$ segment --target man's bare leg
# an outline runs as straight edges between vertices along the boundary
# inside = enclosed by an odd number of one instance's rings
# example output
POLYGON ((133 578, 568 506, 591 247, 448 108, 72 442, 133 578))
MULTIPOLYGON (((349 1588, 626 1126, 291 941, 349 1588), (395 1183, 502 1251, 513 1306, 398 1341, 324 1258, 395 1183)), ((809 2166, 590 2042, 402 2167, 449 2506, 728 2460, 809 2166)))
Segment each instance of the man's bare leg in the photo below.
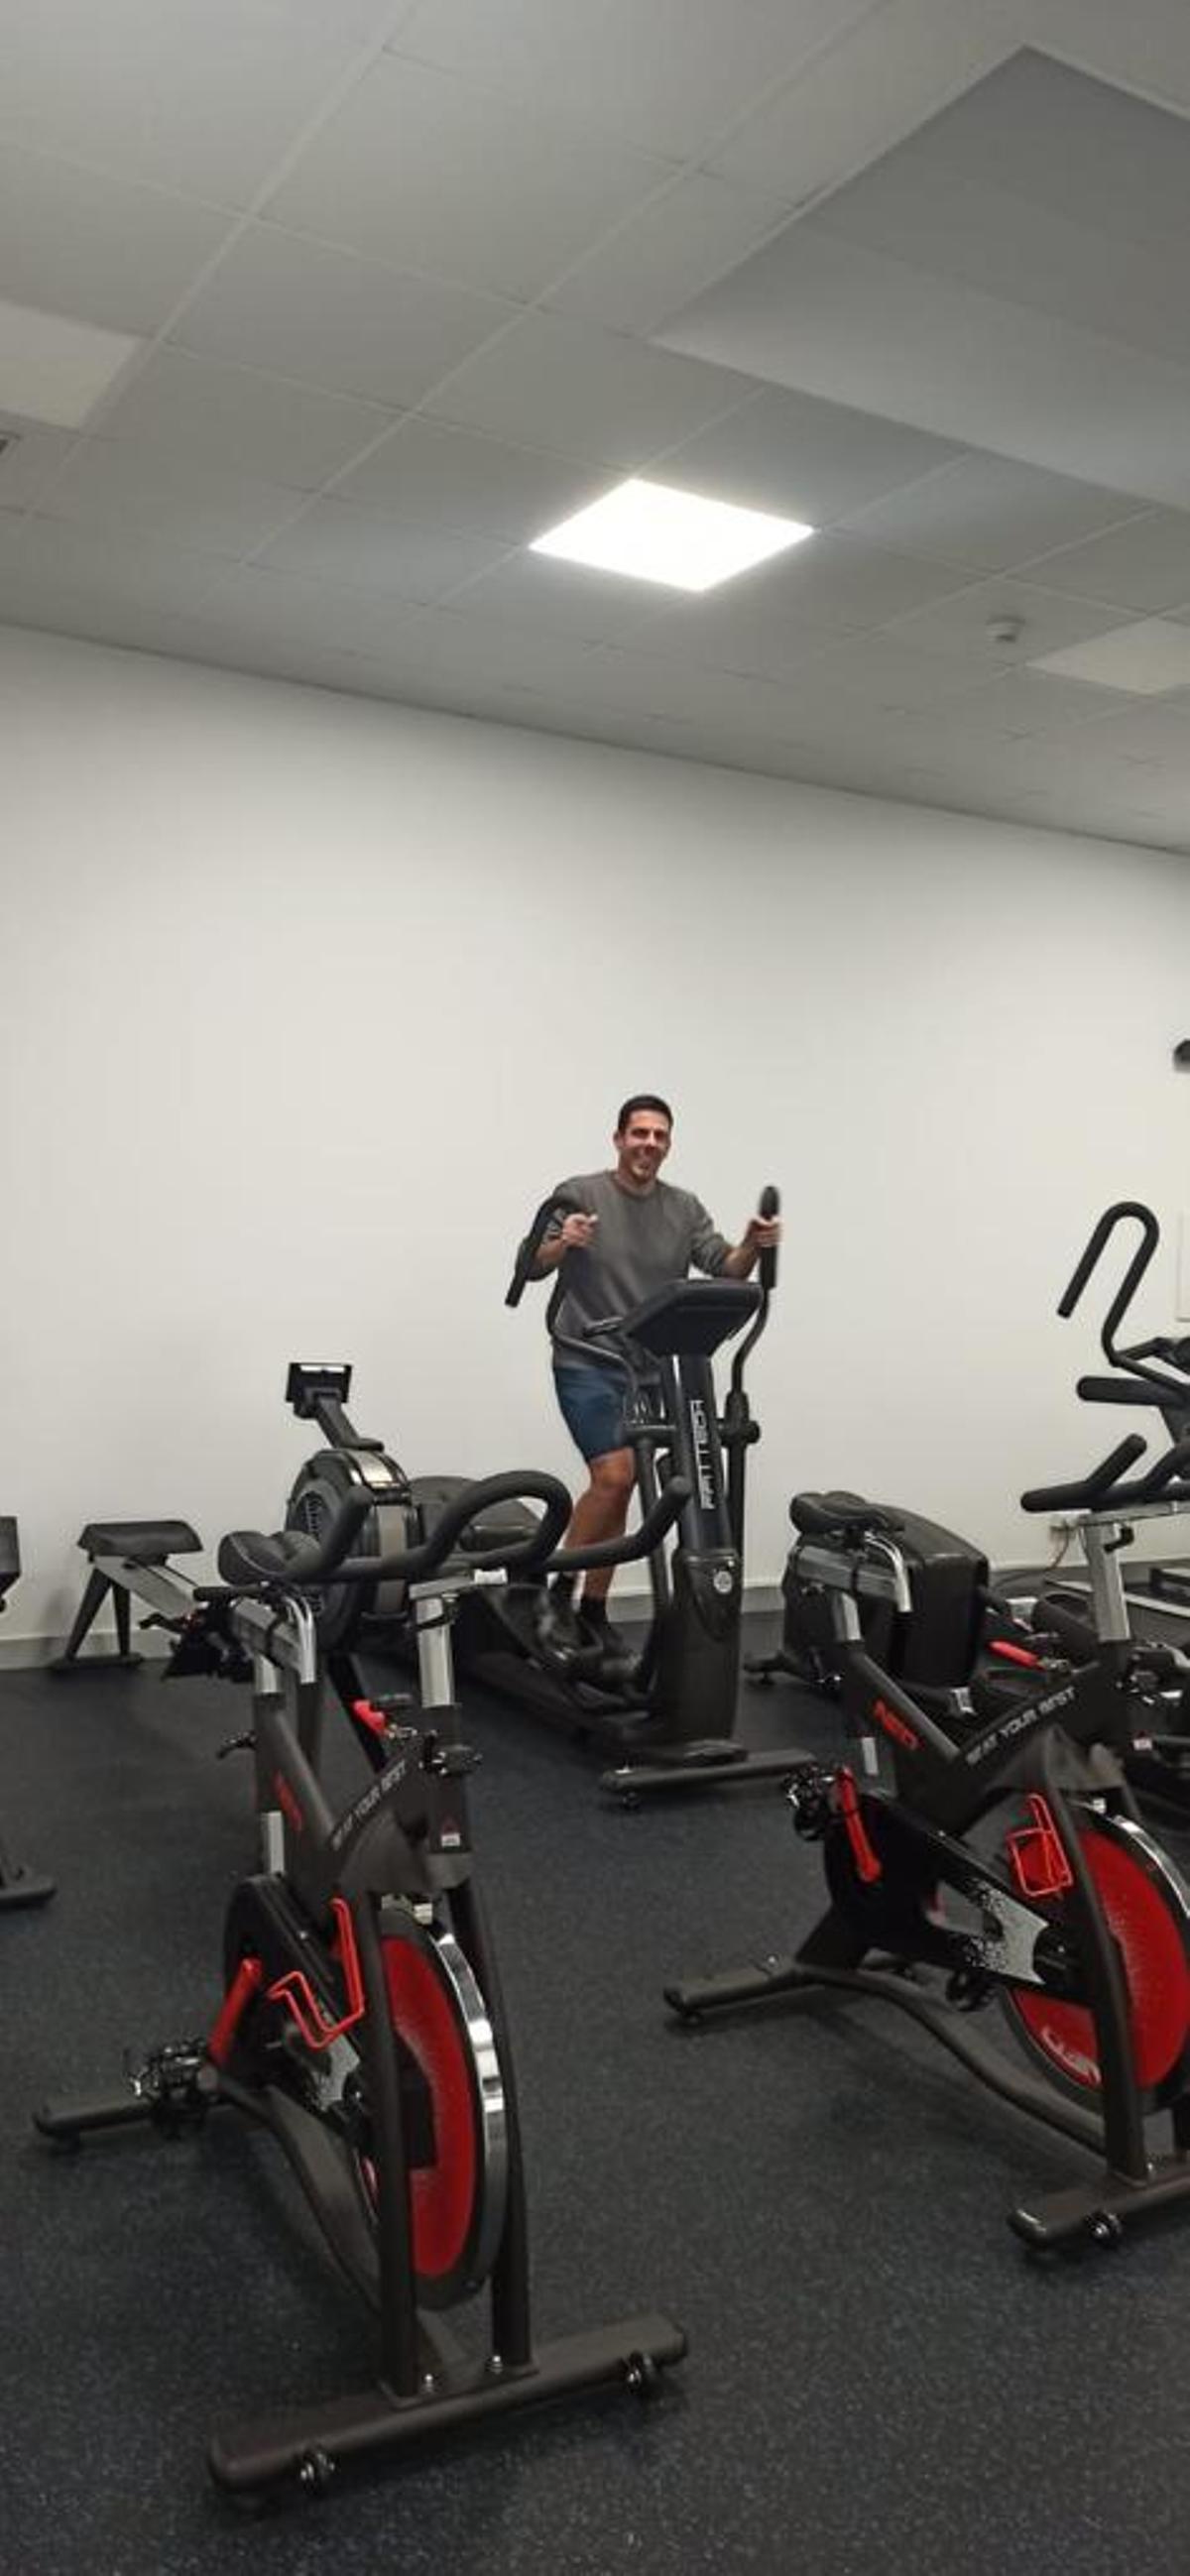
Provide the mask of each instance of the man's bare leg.
MULTIPOLYGON (((632 1451, 626 1447, 601 1455, 588 1462, 590 1483, 577 1501, 566 1536, 565 1546, 576 1549, 618 1538, 624 1530, 635 1479, 635 1464, 632 1451)), ((585 1577, 580 1607, 591 1628, 606 1630, 606 1602, 615 1568, 608 1566, 589 1569, 585 1577)), ((577 1644, 579 1632, 574 1631, 575 1607, 575 1577, 556 1575, 550 1589, 554 1610, 570 1628, 577 1644)))

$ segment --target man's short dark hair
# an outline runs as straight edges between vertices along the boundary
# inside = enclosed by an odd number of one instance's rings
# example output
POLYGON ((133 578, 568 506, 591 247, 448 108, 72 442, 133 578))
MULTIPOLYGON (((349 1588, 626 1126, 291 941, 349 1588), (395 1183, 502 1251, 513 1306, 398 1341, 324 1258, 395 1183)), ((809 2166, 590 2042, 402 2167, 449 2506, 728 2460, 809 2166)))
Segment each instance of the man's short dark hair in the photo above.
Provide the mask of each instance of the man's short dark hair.
POLYGON ((632 1116, 638 1111, 651 1110, 662 1114, 672 1129, 674 1122, 672 1109, 667 1101, 659 1095, 634 1095, 622 1104, 618 1114, 615 1134, 623 1132, 632 1116))

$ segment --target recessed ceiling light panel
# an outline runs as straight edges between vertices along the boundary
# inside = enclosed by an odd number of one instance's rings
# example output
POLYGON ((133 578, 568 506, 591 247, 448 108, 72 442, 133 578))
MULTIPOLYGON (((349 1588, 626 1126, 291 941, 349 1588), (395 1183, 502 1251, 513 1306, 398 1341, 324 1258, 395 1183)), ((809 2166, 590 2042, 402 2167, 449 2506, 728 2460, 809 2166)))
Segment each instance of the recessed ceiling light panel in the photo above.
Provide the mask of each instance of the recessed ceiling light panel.
POLYGON ((1126 624, 1085 641, 1035 659, 1030 668, 1139 695, 1158 695, 1190 688, 1190 626, 1156 617, 1126 624))
POLYGON ((630 478, 596 502, 533 541, 530 551, 692 592, 702 592, 814 535, 812 526, 638 478, 630 478))
POLYGON ((80 427, 133 352, 144 346, 142 339, 0 299, 0 411, 66 429, 80 427))

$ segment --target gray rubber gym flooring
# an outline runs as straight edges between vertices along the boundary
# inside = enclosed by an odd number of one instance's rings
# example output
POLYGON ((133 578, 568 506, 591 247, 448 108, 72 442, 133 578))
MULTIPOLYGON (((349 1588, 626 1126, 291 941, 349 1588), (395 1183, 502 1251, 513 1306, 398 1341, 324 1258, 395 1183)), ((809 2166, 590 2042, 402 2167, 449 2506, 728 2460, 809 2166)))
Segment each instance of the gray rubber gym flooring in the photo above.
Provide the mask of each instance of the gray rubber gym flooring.
MULTIPOLYGON (((226 2115, 173 2146, 134 2133, 63 2157, 33 2139, 27 2113, 39 2099, 116 2078, 125 2052, 200 2029, 217 1995, 221 1905, 252 1850, 245 1765, 213 1756, 248 1715, 247 1697, 215 1684, 163 1685, 152 1667, 137 1677, 0 1675, 0 1810, 11 1843, 60 1881, 48 1911, 0 1916, 4 2073, 0 2135, 0 2235, 5 2282, 0 2351, 0 2564, 6 2576, 206 2576, 206 2570, 412 2576, 695 2576, 790 2568, 812 2576, 1001 2576, 1023 2566, 1098 2576, 1185 2576, 1190 2560, 1190 2464, 1183 2365, 1190 2300, 1190 2225, 1155 2227, 1112 2255, 1036 2270, 1004 2224, 1016 2186, 1062 2179, 1067 2151, 971 2086, 922 2036, 866 2007, 814 2008, 693 2033, 667 2028, 660 1989, 673 1975, 786 1944, 816 1911, 817 1856, 796 1843, 774 1788, 666 1802, 627 1816, 598 1802, 589 1760, 522 1717, 473 1701, 467 1729, 484 1750, 472 1807, 518 2052, 539 2328, 549 2334, 656 2305, 688 2327, 691 2351, 657 2403, 581 2402, 340 2483, 331 2499, 246 2521, 207 2484, 203 2446, 213 2419, 367 2381, 370 2325, 324 2256, 272 2143, 226 2115)), ((789 1692, 756 1700, 753 1733, 811 1742, 823 1723, 789 1692)))

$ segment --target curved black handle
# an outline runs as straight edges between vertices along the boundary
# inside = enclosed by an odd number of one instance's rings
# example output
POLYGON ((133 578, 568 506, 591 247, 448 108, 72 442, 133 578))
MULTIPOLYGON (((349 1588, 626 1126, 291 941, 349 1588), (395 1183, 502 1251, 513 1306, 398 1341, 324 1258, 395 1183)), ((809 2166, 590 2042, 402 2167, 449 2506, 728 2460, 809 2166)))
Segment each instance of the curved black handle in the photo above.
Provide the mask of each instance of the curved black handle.
POLYGON ((1129 1375, 1112 1378, 1085 1376, 1076 1381, 1076 1392, 1081 1400, 1138 1408, 1143 1407, 1159 1408, 1176 1393, 1171 1381, 1167 1389, 1129 1375))
MULTIPOLYGON (((761 1252, 759 1263, 759 1280, 762 1290, 767 1294, 772 1292, 777 1282, 778 1256, 777 1247, 761 1252)), ((762 1219, 769 1220, 776 1218, 780 1210, 780 1192, 776 1185, 768 1184, 762 1190, 758 1204, 758 1214, 762 1219)))
POLYGON ((513 1471, 470 1483, 447 1503, 424 1542, 380 1557, 352 1558, 347 1552, 373 1502, 370 1494, 348 1496, 319 1539, 291 1530, 270 1535, 246 1530, 229 1534, 219 1547, 219 1570, 228 1584, 279 1583, 304 1589, 333 1578, 337 1585, 419 1580, 433 1572, 452 1553, 466 1528, 486 1511, 508 1501, 540 1501, 545 1509, 534 1529, 467 1557, 473 1571, 534 1568, 552 1553, 571 1516, 571 1497, 558 1478, 533 1471, 513 1471))
POLYGON ((1144 1452, 1146 1445, 1141 1435, 1133 1434, 1127 1437, 1083 1479, 1028 1490, 1020 1496, 1021 1508, 1028 1511, 1093 1509, 1110 1498, 1111 1489, 1144 1452))
POLYGON ((572 1572, 595 1566, 617 1565, 636 1560, 651 1553, 678 1518, 691 1498, 692 1488, 686 1480, 676 1477, 669 1480, 635 1532, 623 1538, 596 1543, 583 1549, 558 1551, 542 1568, 543 1572, 563 1571, 572 1572))
POLYGON ((508 1501, 540 1501, 544 1507, 541 1520, 531 1533, 524 1533, 482 1551, 466 1553, 469 1567, 475 1571, 534 1568, 549 1556, 570 1519, 572 1506, 568 1490, 555 1476, 527 1469, 500 1474, 468 1484, 448 1502, 422 1545, 376 1559, 350 1559, 338 1570, 337 1579, 351 1581, 422 1580, 451 1556, 467 1526, 488 1510, 508 1501))
POLYGON ((1141 1236, 1116 1295, 1108 1309, 1101 1330, 1101 1345, 1109 1361, 1118 1362, 1115 1334, 1157 1249, 1161 1233, 1155 1213, 1143 1203, 1123 1201, 1111 1204, 1100 1217, 1058 1304, 1057 1312, 1065 1319, 1071 1315, 1110 1237, 1120 1223, 1133 1218, 1141 1225, 1141 1236))
POLYGON ((511 1308, 518 1305, 533 1274, 533 1262, 555 1217, 578 1211, 579 1203, 571 1193, 557 1193, 542 1202, 532 1220, 528 1232, 518 1248, 512 1279, 505 1296, 505 1304, 511 1308))

